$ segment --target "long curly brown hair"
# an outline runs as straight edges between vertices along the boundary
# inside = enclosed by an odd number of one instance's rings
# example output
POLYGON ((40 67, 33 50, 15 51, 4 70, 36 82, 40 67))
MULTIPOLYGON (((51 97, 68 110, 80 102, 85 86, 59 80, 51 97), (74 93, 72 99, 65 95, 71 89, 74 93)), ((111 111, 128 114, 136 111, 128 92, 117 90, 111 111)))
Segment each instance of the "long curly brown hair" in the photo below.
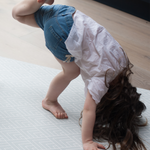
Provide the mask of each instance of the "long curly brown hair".
MULTIPOLYGON (((130 81, 129 80, 130 75, 134 73, 130 70, 133 66, 130 62, 128 58, 127 60, 127 64, 125 68, 120 72, 114 80, 109 83, 109 87, 108 91, 102 98, 96 109, 96 119, 93 132, 93 138, 97 141, 101 142, 103 139, 108 141, 109 145, 108 149, 112 144, 113 149, 116 150, 116 144, 119 143, 120 147, 121 150, 143 150, 141 149, 147 150, 142 141, 139 137, 138 135, 138 131, 139 127, 148 125, 147 124, 147 119, 144 123, 142 120, 142 115, 141 117, 142 112, 146 109, 146 107, 143 102, 142 103, 139 99, 141 94, 137 93, 137 89, 131 85, 130 81)), ((106 81, 107 72, 105 75, 105 79, 106 81)))
MULTIPOLYGON (((100 141, 100 139, 103 139, 108 141, 109 142, 109 146, 112 145, 114 150, 116 150, 116 143, 120 143, 121 150, 142 150, 142 149, 146 150, 146 148, 141 140, 138 135, 138 131, 139 127, 144 126, 146 126, 147 122, 143 123, 142 122, 142 115, 141 117, 142 112, 146 109, 146 107, 143 102, 142 103, 139 99, 141 94, 137 93, 137 91, 136 87, 133 87, 129 81, 129 76, 134 73, 130 70, 133 66, 128 59, 127 63, 127 67, 122 70, 117 76, 114 80, 109 83, 109 87, 108 92, 102 97, 101 102, 97 105, 96 112, 96 119, 93 132, 93 138, 96 140, 100 141)), ((106 79, 106 74, 105 77, 106 79)))

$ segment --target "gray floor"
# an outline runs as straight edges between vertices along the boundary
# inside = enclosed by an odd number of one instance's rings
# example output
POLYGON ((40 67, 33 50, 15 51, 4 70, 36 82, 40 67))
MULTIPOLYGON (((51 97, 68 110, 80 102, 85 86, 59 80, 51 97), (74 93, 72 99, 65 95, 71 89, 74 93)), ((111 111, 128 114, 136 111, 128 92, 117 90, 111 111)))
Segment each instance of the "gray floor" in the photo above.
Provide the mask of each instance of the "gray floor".
MULTIPOLYGON (((1 70, 0 85, 0 103, 1 101, 0 110, 0 150, 82 150, 81 135, 81 131, 78 122, 83 106, 84 102, 84 92, 83 94, 84 85, 81 77, 79 77, 73 81, 69 86, 62 94, 59 98, 59 101, 68 114, 69 118, 68 120, 59 120, 55 119, 51 113, 45 110, 41 106, 41 102, 45 95, 47 91, 49 84, 55 75, 61 71, 59 70, 53 69, 28 63, 10 59, 2 57, 0 57, 0 66, 1 70)), ((142 115, 150 121, 150 103, 149 99, 150 95, 150 91, 141 89, 137 89, 142 95, 141 100, 144 101, 147 107, 147 111, 142 115)), ((140 134, 148 148, 150 145, 150 126, 148 125, 147 127, 140 130, 140 134)))
POLYGON ((57 70, 48 68, 21 62, 0 57, 1 78, 0 79, 0 103, 1 101, 0 110, 0 150, 25 150, 29 149, 44 150, 59 150, 63 149, 68 150, 72 149, 75 150, 81 150, 81 143, 80 128, 78 124, 78 120, 83 106, 84 98, 82 89, 83 85, 82 81, 80 77, 70 85, 60 97, 59 101, 67 112, 69 116, 69 120, 59 120, 55 119, 51 113, 45 110, 41 106, 41 102, 45 95, 47 91, 49 84, 55 75, 61 71, 57 70))

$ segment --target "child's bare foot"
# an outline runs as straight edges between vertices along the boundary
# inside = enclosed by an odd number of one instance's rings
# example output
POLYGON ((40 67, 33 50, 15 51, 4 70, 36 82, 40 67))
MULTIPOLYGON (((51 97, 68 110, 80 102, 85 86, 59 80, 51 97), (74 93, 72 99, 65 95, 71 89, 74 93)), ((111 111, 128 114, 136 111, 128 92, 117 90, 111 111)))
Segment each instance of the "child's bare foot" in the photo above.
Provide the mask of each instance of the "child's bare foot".
POLYGON ((51 5, 54 3, 54 0, 37 0, 37 2, 41 3, 45 3, 51 5))
POLYGON ((56 101, 55 103, 47 101, 44 99, 42 102, 42 107, 47 110, 51 112, 57 119, 67 119, 68 117, 66 113, 59 103, 56 101))

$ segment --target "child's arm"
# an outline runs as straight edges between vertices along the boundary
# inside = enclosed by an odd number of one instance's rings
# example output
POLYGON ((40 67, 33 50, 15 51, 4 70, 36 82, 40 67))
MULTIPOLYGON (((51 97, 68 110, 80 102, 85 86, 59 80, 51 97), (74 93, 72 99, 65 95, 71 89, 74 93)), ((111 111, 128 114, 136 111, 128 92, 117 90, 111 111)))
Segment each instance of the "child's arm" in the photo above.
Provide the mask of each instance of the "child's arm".
POLYGON ((95 110, 96 112, 96 104, 94 100, 93 101, 92 96, 88 93, 90 92, 88 92, 85 102, 83 112, 82 130, 82 141, 84 150, 93 150, 95 147, 95 150, 99 150, 97 149, 100 148, 105 149, 105 147, 97 143, 93 142, 93 129, 95 121, 96 115, 95 110))

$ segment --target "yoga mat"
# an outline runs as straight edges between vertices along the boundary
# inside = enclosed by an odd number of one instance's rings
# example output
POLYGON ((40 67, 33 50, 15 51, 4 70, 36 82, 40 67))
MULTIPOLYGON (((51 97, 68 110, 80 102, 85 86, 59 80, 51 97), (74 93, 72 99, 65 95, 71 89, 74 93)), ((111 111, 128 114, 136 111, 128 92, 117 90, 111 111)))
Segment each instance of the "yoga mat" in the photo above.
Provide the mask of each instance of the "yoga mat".
MULTIPOLYGON (((52 80, 60 71, 55 69, 50 68, 27 63, 2 57, 0 57, 0 150, 83 150, 82 146, 81 137, 81 129, 79 123, 80 114, 83 108, 85 98, 84 95, 84 84, 80 76, 71 82, 69 86, 65 90, 59 97, 58 100, 69 116, 69 120, 61 120, 55 119, 53 115, 49 112, 43 109, 41 105, 41 101, 45 96, 47 92, 49 85, 52 80)), ((147 105, 147 109, 142 115, 148 119, 150 123, 150 91, 138 88, 138 92, 142 93, 141 100, 147 105)), ((146 127, 142 128, 139 132, 145 144, 149 150, 150 144, 150 124, 146 127)), ((107 141, 101 144, 107 145, 107 141)))

